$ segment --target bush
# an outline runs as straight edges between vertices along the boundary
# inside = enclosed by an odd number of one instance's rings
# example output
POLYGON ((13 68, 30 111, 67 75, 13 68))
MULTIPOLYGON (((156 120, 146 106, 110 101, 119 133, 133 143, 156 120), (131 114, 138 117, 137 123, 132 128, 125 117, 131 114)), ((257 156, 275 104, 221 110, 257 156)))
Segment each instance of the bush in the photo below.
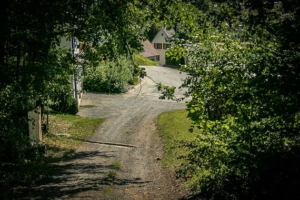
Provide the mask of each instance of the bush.
POLYGON ((185 60, 184 62, 184 58, 181 58, 177 60, 176 59, 172 59, 172 57, 170 57, 166 56, 166 65, 169 66, 179 66, 183 64, 184 64, 185 60))
POLYGON ((44 147, 39 145, 32 146, 29 139, 28 126, 27 109, 34 105, 29 105, 27 97, 24 93, 17 91, 16 87, 8 87, 5 89, 0 91, 0 165, 0 195, 2 199, 14 199, 20 197, 23 190, 29 188, 37 181, 44 177, 47 173, 48 166, 44 162, 44 147))
POLYGON ((70 80, 71 82, 71 76, 68 74, 61 74, 54 77, 53 76, 53 81, 50 83, 46 89, 46 93, 48 94, 48 98, 50 99, 50 108, 56 111, 69 114, 76 114, 78 111, 78 105, 77 101, 73 96, 73 90, 71 87, 70 80))
POLYGON ((74 98, 68 93, 67 94, 61 93, 62 94, 58 95, 54 102, 52 102, 51 106, 50 104, 50 108, 56 111, 63 112, 61 113, 71 114, 75 115, 78 111, 78 103, 76 99, 74 98))
POLYGON ((97 67, 93 67, 89 66, 85 68, 84 84, 84 89, 88 91, 103 92, 115 93, 126 92, 128 88, 128 83, 133 81, 133 77, 132 73, 133 67, 132 63, 128 60, 124 58, 120 58, 117 62, 113 62, 109 61, 103 62, 97 67))
POLYGON ((70 103, 68 106, 67 112, 66 113, 75 115, 78 111, 78 102, 75 98, 71 98, 70 103))

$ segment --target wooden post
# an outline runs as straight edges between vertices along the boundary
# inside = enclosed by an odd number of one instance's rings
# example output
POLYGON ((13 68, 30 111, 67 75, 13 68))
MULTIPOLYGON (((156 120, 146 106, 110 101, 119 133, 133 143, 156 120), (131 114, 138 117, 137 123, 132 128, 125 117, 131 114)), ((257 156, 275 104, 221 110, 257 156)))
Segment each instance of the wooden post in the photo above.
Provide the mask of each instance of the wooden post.
POLYGON ((33 143, 38 143, 42 141, 42 130, 41 113, 41 107, 38 107, 33 110, 29 112, 28 111, 29 127, 29 131, 30 139, 31 139, 33 143))

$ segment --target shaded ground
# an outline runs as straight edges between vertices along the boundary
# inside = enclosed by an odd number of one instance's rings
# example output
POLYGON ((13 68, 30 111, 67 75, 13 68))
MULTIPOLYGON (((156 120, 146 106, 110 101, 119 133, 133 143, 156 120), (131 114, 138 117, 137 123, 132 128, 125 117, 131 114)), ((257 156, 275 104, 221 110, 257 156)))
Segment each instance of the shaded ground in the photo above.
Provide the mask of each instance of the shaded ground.
MULTIPOLYGON (((158 99, 159 95, 155 87, 155 83, 150 78, 145 78, 142 85, 125 94, 115 95, 94 94, 92 93, 85 94, 82 101, 82 105, 94 105, 97 107, 89 107, 81 108, 78 114, 85 117, 104 118, 108 118, 96 131, 93 137, 78 148, 71 159, 56 164, 55 173, 49 184, 43 185, 37 188, 38 195, 35 195, 36 199, 52 199, 56 198, 61 199, 174 199, 179 199, 185 195, 186 191, 182 190, 180 186, 180 182, 177 182, 173 174, 162 167, 160 160, 163 154, 163 145, 157 132, 156 125, 156 120, 158 115, 163 112, 171 110, 184 108, 184 102, 180 103, 158 99)), ((164 67, 146 67, 147 74, 155 81, 170 85, 180 85, 180 80, 185 76, 179 74, 178 70, 164 67)))

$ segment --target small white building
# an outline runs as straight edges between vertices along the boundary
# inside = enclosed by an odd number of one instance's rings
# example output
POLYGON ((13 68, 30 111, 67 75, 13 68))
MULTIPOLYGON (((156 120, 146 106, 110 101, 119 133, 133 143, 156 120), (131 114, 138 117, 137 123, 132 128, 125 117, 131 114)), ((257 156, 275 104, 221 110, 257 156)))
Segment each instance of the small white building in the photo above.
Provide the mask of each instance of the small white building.
POLYGON ((172 44, 169 41, 168 43, 168 39, 172 37, 175 33, 174 29, 168 30, 166 28, 162 28, 156 35, 152 41, 153 42, 151 42, 154 47, 158 53, 159 55, 156 61, 161 65, 166 65, 166 58, 165 54, 167 49, 171 47, 172 44))

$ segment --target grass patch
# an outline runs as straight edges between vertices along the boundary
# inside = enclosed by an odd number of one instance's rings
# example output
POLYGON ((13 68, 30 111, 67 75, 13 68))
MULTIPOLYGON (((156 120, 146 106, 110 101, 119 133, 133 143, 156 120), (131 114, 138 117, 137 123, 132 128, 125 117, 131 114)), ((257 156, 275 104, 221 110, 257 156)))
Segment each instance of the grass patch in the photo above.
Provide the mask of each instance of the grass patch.
POLYGON ((188 111, 184 110, 169 111, 171 112, 162 113, 158 118, 158 125, 162 139, 164 143, 164 147, 165 153, 163 157, 162 162, 164 166, 169 168, 174 169, 180 165, 183 161, 182 159, 178 159, 178 156, 184 155, 188 152, 188 148, 179 147, 179 143, 191 141, 196 138, 195 137, 197 133, 196 129, 193 133, 189 132, 190 126, 192 122, 189 118, 187 118, 188 111))
POLYGON ((113 188, 113 186, 111 185, 104 187, 103 192, 105 194, 111 193, 113 188))
POLYGON ((120 170, 121 168, 121 163, 118 161, 116 161, 112 163, 113 167, 117 170, 120 170))
POLYGON ((90 108, 97 107, 95 105, 80 105, 80 108, 90 108))
POLYGON ((154 61, 144 57, 144 56, 137 54, 135 54, 134 57, 135 64, 136 63, 140 66, 159 66, 159 64, 158 63, 154 61))
POLYGON ((112 165, 114 169, 115 170, 112 170, 108 171, 106 178, 106 182, 107 186, 103 188, 103 193, 108 194, 106 193, 110 193, 113 189, 114 183, 117 175, 117 171, 121 169, 121 163, 118 161, 114 161, 112 164, 112 165))
POLYGON ((112 182, 115 180, 117 173, 116 171, 109 171, 107 175, 108 180, 112 182))
POLYGON ((131 130, 129 130, 125 132, 126 133, 124 134, 131 135, 135 133, 131 130))
POLYGON ((89 138, 92 136, 99 125, 104 122, 104 119, 84 118, 85 117, 64 114, 54 113, 49 114, 49 126, 48 133, 46 133, 44 137, 44 141, 48 147, 46 156, 50 158, 57 158, 57 159, 65 157, 73 153, 76 148, 83 142, 79 140, 83 140, 89 138))

